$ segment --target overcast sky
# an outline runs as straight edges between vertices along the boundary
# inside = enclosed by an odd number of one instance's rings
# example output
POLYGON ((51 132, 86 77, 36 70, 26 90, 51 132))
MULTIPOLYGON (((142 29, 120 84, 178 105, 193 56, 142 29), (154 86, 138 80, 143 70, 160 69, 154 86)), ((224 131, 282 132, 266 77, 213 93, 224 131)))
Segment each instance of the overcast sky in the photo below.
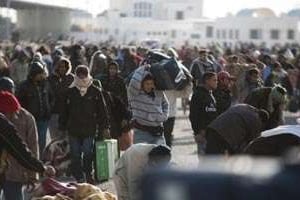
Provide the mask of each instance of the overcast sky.
MULTIPOLYGON (((286 12, 295 7, 300 7, 300 0, 204 0, 204 16, 211 18, 227 16, 225 15, 230 12, 234 14, 240 10, 240 9, 247 8, 264 7, 268 7, 274 10, 278 14, 283 13, 281 12, 286 12)), ((51 0, 52 3, 56 5, 61 5, 66 6, 77 7, 81 9, 87 10, 95 15, 108 8, 109 6, 109 0, 51 0)), ((22 1, 41 2, 47 2, 48 4, 49 0, 24 0, 22 1)))

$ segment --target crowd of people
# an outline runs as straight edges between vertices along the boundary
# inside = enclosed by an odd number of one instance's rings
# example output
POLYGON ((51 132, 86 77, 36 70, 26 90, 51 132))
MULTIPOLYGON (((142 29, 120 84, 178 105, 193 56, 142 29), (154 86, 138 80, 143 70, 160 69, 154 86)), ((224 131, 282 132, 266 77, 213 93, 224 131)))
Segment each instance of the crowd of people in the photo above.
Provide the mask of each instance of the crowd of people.
POLYGON ((48 131, 51 139, 68 137, 70 147, 71 159, 70 172, 77 182, 95 183, 93 172, 94 150, 94 139, 114 138, 119 139, 130 130, 134 130, 133 143, 147 143, 155 145, 168 145, 171 149, 177 107, 176 98, 182 98, 184 110, 189 103, 190 110, 189 117, 199 154, 241 154, 248 143, 259 136, 261 132, 284 124, 282 112, 286 109, 296 113, 300 107, 300 48, 296 46, 267 48, 246 44, 234 49, 211 46, 207 48, 189 47, 150 50, 142 47, 118 47, 78 44, 68 46, 32 45, 27 46, 21 45, 0 48, 0 126, 1 160, 7 159, 14 165, 6 170, 0 166, 1 173, 5 178, 1 183, 6 199, 22 199, 22 185, 37 179, 35 173, 16 169, 22 166, 36 172, 52 171, 36 159, 41 159, 47 142, 48 131), (163 52, 188 68, 193 78, 187 86, 180 90, 170 90, 164 91, 156 89, 156 78, 150 71, 151 66, 144 63, 149 51, 163 52), (6 130, 11 130, 12 137, 19 138, 12 144, 7 139, 6 130), (21 141, 30 149, 34 155, 30 155, 21 141), (4 158, 3 152, 7 152, 9 156, 4 158))

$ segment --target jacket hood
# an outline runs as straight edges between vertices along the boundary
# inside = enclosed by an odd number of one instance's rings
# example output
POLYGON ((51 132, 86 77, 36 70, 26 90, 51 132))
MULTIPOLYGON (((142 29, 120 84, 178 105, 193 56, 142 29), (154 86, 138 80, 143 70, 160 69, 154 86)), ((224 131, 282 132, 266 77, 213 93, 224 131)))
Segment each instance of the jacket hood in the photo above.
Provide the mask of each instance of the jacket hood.
POLYGON ((30 64, 29 67, 28 79, 32 80, 37 74, 45 73, 48 77, 48 71, 46 67, 46 65, 45 67, 42 63, 38 62, 34 62, 30 64))
POLYGON ((89 63, 89 68, 91 72, 96 69, 93 69, 93 64, 94 66, 95 59, 97 56, 103 60, 103 64, 104 62, 106 65, 107 57, 101 52, 103 51, 99 50, 95 52, 94 52, 91 58, 90 65, 89 63))
POLYGON ((64 75, 66 75, 70 74, 72 70, 72 66, 70 60, 64 57, 60 57, 60 58, 56 63, 54 67, 54 71, 57 75, 58 71, 58 66, 60 62, 65 62, 67 67, 68 68, 66 74, 64 75))

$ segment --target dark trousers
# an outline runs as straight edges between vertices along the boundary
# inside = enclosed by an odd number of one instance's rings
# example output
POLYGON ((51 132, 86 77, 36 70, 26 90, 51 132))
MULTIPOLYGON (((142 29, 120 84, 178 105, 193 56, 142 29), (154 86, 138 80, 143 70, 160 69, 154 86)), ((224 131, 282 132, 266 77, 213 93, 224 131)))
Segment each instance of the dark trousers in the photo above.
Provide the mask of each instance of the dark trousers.
POLYGON ((172 146, 173 134, 172 134, 174 127, 175 121, 175 117, 171 117, 166 120, 168 121, 165 121, 163 125, 164 127, 164 135, 166 142, 166 144, 170 147, 172 146))
POLYGON ((221 136, 215 131, 211 129, 207 129, 206 132, 206 139, 207 141, 205 153, 209 155, 223 154, 226 152, 228 152, 230 154, 234 153, 232 149, 225 139, 221 136))
POLYGON ((22 191, 23 184, 19 182, 9 181, 5 181, 3 185, 3 192, 5 199, 6 200, 22 200, 24 199, 23 194, 23 189, 22 191))
POLYGON ((92 176, 93 164, 93 159, 94 137, 80 138, 78 138, 70 136, 69 139, 70 143, 71 157, 71 170, 73 175, 77 182, 85 182, 92 176))

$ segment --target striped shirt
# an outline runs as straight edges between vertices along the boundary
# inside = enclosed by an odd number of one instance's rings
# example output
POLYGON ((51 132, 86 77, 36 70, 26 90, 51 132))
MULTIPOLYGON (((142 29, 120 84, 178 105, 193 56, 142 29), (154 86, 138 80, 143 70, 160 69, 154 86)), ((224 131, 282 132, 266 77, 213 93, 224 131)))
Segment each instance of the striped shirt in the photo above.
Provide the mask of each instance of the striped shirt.
POLYGON ((129 104, 132 110, 133 120, 136 120, 139 124, 149 126, 162 126, 164 121, 168 119, 169 108, 169 104, 167 99, 163 91, 159 91, 155 90, 154 93, 154 97, 147 94, 141 89, 141 83, 144 77, 149 73, 144 66, 137 68, 130 82, 128 89, 128 94, 129 104))

